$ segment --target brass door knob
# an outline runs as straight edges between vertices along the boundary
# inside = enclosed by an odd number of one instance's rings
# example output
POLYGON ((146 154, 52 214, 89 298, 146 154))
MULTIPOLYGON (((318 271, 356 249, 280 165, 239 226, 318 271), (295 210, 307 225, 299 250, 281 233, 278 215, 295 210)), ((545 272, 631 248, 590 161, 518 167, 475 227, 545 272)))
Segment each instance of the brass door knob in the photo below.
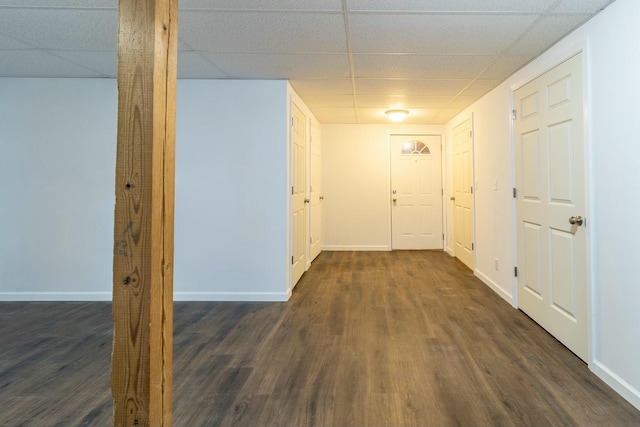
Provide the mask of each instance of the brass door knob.
POLYGON ((569 223, 572 225, 582 226, 583 224, 585 219, 579 215, 575 216, 571 216, 569 219, 569 223))

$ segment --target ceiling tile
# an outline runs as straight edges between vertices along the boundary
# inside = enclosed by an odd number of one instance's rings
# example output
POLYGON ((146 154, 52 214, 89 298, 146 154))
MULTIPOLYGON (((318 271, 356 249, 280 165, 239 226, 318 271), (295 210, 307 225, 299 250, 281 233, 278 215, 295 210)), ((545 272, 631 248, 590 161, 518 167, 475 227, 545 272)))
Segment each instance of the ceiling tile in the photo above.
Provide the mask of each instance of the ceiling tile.
POLYGON ((179 5, 180 9, 188 9, 192 8, 216 10, 303 10, 326 11, 342 11, 342 4, 341 0, 272 0, 268 1, 260 0, 180 0, 179 5))
POLYGON ((586 13, 590 14, 594 13, 603 9, 615 0, 563 0, 553 11, 553 13, 561 12, 580 13, 586 13))
POLYGON ((0 50, 0 77, 76 77, 80 78, 89 77, 104 77, 103 75, 72 63, 42 50, 0 50))
POLYGON ((456 109, 450 108, 448 109, 444 109, 440 110, 438 114, 433 118, 433 124, 445 124, 455 117, 459 112, 460 114, 460 109, 456 109))
POLYGON ((219 69, 212 63, 205 58, 200 53, 193 51, 178 51, 178 77, 188 79, 200 79, 223 78, 229 78, 230 76, 219 69))
POLYGON ((570 32, 588 19, 589 15, 550 15, 545 17, 528 29, 525 35, 508 49, 506 53, 512 55, 527 55, 534 57, 541 53, 552 44, 570 32))
POLYGON ((343 18, 341 14, 283 13, 253 13, 184 11, 180 16, 180 37, 194 49, 210 52, 267 53, 346 53, 346 41, 343 18))
POLYGON ((38 47, 47 49, 70 50, 94 50, 113 51, 117 50, 118 19, 116 10, 95 9, 89 10, 59 9, 5 9, 0 14, 0 27, 3 33, 13 38, 38 47))
POLYGON ((356 78, 378 78, 392 76, 399 78, 436 79, 471 79, 476 77, 489 66, 496 57, 490 56, 456 55, 419 55, 397 54, 378 55, 364 54, 357 54, 353 56, 355 73, 356 78))
POLYGON ((347 124, 357 123, 355 109, 353 108, 338 108, 331 107, 327 108, 316 108, 312 109, 313 114, 320 123, 347 124))
MULTIPOLYGON (((444 123, 610 2, 605 0, 235 0, 180 0, 178 74, 179 78, 202 78, 289 79, 291 85, 322 123, 389 123, 383 111, 393 107, 404 107, 412 111, 407 123, 444 123), (343 3, 351 12, 348 17, 351 49, 347 50, 347 33, 344 28, 343 3), (354 54, 349 64, 349 52, 354 54)), ((94 77, 115 76, 117 67, 117 0, 0 0, 0 76, 71 77, 94 77)))
POLYGON ((117 77, 117 62, 118 60, 116 51, 51 51, 51 53, 57 56, 68 60, 71 62, 95 71, 105 77, 117 77))
POLYGON ((512 0, 484 0, 480 1, 468 0, 396 0, 392 1, 386 0, 348 0, 349 10, 354 11, 437 11, 441 12, 445 11, 466 12, 472 11, 481 12, 544 12, 557 0, 538 0, 534 1, 512 0))
POLYGON ((356 95, 379 94, 407 95, 422 96, 452 96, 457 94, 469 84, 471 80, 407 80, 385 79, 356 79, 356 95))
POLYGON ((34 46, 21 42, 10 37, 4 35, 0 32, 0 50, 9 49, 26 49, 33 48, 34 46))
POLYGON ((485 79, 499 79, 504 80, 524 65, 530 61, 531 57, 529 56, 503 56, 495 57, 491 65, 481 74, 480 78, 485 79))
POLYGON ((305 79, 323 78, 328 79, 349 78, 350 74, 349 60, 347 54, 254 54, 232 53, 218 53, 212 54, 204 53, 203 55, 228 75, 232 75, 236 78, 305 79))
POLYGON ((309 108, 337 107, 341 108, 346 107, 354 108, 354 99, 353 95, 327 94, 307 94, 309 95, 304 95, 303 100, 309 108))
POLYGON ((293 79, 290 84, 299 95, 318 94, 333 94, 344 95, 353 93, 352 84, 351 79, 340 79, 336 80, 324 79, 317 79, 301 80, 293 79))
MULTIPOLYGON (((412 109, 409 109, 409 115, 403 120, 402 124, 427 124, 432 123, 432 119, 437 115, 440 109, 416 108, 412 109)), ((386 109, 374 108, 358 108, 357 115, 358 113, 358 123, 368 124, 369 123, 391 123, 385 113, 386 109)))
POLYGON ((389 109, 394 108, 419 108, 421 107, 434 108, 457 107, 466 106, 478 98, 477 97, 465 96, 466 97, 444 96, 419 96, 409 95, 403 96, 381 95, 358 95, 357 98, 358 107, 364 107, 385 108, 389 109))
POLYGON ((479 97, 485 94, 499 85, 503 81, 502 79, 490 80, 479 79, 474 81, 465 88, 461 95, 468 96, 472 96, 479 97))
POLYGON ((354 53, 404 53, 494 55, 499 54, 518 36, 535 21, 537 15, 455 15, 377 14, 352 14, 350 18, 350 33, 354 53))

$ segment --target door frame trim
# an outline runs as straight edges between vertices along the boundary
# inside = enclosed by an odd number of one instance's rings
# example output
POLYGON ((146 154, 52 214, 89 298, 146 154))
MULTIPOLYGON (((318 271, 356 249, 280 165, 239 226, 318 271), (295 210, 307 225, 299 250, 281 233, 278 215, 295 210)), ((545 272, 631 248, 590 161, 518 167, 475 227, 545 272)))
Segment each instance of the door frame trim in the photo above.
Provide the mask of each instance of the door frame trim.
MULTIPOLYGON (((589 46, 584 40, 555 53, 552 57, 535 61, 528 68, 533 68, 510 86, 510 108, 512 112, 515 108, 515 92, 520 88, 577 55, 582 54, 581 62, 583 79, 582 85, 583 95, 583 115, 584 159, 585 216, 588 220, 588 224, 594 224, 596 219, 593 215, 595 211, 592 198, 593 178, 591 163, 593 146, 592 145, 590 116, 589 112, 592 104, 590 86, 591 79, 590 72, 590 53, 589 46)), ((595 246, 594 235, 591 231, 592 227, 587 226, 585 230, 586 236, 586 268, 587 328, 587 364, 592 371, 595 358, 595 351, 597 339, 594 328, 595 303, 596 299, 594 281, 595 274, 593 261, 594 257, 593 253, 595 246)), ((512 198, 512 258, 514 262, 514 267, 518 265, 517 250, 518 246, 516 199, 512 198)), ((516 188, 516 167, 515 146, 516 142, 515 127, 515 120, 510 120, 511 158, 512 187, 516 188)), ((518 278, 514 276, 512 283, 512 306, 519 309, 518 278)))

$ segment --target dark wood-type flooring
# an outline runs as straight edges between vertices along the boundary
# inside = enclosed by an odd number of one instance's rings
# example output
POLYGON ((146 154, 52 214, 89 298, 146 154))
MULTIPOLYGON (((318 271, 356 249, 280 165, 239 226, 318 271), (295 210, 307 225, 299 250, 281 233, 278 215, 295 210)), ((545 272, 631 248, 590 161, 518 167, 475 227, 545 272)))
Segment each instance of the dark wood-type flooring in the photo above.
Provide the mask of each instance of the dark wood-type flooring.
MULTIPOLYGON (((296 288, 289 303, 212 303, 197 302, 175 303, 174 426, 640 426, 640 413, 590 372, 586 365, 519 311, 513 309, 457 262, 442 252, 322 252, 296 288)), ((110 369, 112 323, 109 303, 0 303, 0 426, 106 426, 111 424, 110 369)))

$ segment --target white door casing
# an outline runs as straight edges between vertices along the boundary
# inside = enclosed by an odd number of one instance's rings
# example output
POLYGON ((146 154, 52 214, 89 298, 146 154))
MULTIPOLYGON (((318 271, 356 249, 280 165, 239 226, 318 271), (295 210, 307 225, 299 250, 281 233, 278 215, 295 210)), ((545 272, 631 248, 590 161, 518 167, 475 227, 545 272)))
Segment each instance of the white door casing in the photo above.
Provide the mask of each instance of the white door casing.
POLYGON ((520 308, 586 362, 588 355, 588 336, 586 220, 578 218, 585 215, 585 200, 582 55, 577 55, 514 92, 517 118, 515 123, 516 203, 518 278, 518 304, 520 308))
POLYGON ((454 193, 453 197, 454 209, 454 255, 471 269, 474 270, 474 222, 473 199, 473 154, 472 121, 470 118, 454 128, 452 133, 453 139, 453 185, 454 193))
POLYGON ((306 268, 307 235, 306 218, 306 164, 307 160, 306 155, 306 117, 296 104, 292 102, 291 107, 292 114, 291 131, 291 194, 292 216, 291 220, 292 252, 292 289, 296 285, 306 268))
POLYGON ((321 170, 322 160, 320 131, 317 126, 312 124, 311 126, 310 169, 310 215, 309 264, 321 253, 321 209, 323 197, 321 183, 321 170))
POLYGON ((443 249, 441 151, 441 135, 390 135, 391 181, 391 246, 393 250, 406 249, 443 249))

